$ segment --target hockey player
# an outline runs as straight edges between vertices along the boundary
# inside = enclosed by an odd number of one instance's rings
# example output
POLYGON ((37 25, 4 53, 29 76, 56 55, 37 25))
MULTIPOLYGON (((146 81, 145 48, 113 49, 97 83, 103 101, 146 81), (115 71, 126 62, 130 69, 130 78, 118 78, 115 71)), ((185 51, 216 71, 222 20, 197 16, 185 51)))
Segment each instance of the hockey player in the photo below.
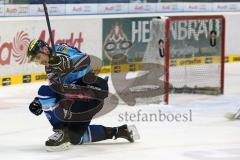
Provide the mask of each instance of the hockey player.
MULTIPOLYGON (((34 40, 30 42, 28 49, 28 56, 29 60, 44 65, 49 81, 49 86, 47 91, 42 92, 42 88, 38 89, 41 96, 49 96, 50 93, 58 96, 50 96, 50 99, 46 99, 47 102, 52 102, 55 97, 54 105, 52 104, 50 110, 54 111, 51 118, 54 117, 59 120, 59 123, 52 123, 54 133, 45 144, 49 150, 63 150, 69 148, 69 141, 73 144, 81 143, 80 139, 83 137, 87 130, 90 131, 88 127, 93 116, 102 109, 104 100, 108 95, 108 86, 107 81, 97 76, 92 72, 92 68, 90 66, 90 57, 77 49, 66 44, 56 45, 56 54, 52 54, 53 50, 49 47, 47 43, 41 40, 34 40), (86 114, 79 114, 78 119, 70 114, 69 113, 88 113, 86 114), (56 110, 52 108, 55 106, 56 110), (65 116, 64 113, 68 113, 65 116)), ((32 112, 36 114, 41 113, 42 108, 50 105, 44 102, 45 99, 36 98, 30 105, 29 107, 32 112)), ((117 133, 118 128, 114 128, 110 131, 111 134, 106 134, 105 138, 100 138, 100 140, 112 137, 108 135, 120 137, 117 133)), ((126 135, 128 134, 128 140, 133 141, 131 138, 131 134, 128 130, 126 125, 119 129, 123 130, 126 135)), ((108 131, 104 132, 108 133, 108 131)))

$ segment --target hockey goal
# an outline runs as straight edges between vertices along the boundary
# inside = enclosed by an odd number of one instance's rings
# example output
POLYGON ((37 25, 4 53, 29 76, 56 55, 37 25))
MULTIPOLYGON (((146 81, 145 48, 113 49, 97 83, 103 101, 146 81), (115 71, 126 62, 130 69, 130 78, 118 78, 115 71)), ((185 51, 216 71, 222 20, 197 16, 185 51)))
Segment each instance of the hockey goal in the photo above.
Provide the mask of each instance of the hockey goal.
POLYGON ((169 95, 178 93, 195 94, 201 94, 216 95, 223 94, 224 90, 224 58, 225 20, 223 16, 187 16, 183 17, 166 17, 154 18, 152 21, 151 34, 152 38, 147 47, 143 60, 143 64, 159 64, 163 67, 160 79, 164 81, 164 85, 162 88, 164 94, 163 96, 163 100, 167 105, 169 101, 169 95))

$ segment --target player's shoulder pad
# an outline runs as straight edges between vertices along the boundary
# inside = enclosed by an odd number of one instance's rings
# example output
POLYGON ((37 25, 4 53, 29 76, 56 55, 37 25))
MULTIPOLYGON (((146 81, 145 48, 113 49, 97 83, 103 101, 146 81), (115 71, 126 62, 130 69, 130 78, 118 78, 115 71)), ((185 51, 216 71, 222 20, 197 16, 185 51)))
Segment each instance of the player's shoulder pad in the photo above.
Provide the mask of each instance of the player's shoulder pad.
POLYGON ((58 53, 62 53, 66 54, 69 50, 71 47, 68 45, 64 43, 63 44, 59 44, 55 46, 56 52, 58 53))
POLYGON ((63 44, 56 45, 56 51, 57 53, 68 54, 72 55, 73 53, 73 55, 77 53, 78 54, 83 54, 78 48, 71 46, 65 43, 61 43, 63 44))

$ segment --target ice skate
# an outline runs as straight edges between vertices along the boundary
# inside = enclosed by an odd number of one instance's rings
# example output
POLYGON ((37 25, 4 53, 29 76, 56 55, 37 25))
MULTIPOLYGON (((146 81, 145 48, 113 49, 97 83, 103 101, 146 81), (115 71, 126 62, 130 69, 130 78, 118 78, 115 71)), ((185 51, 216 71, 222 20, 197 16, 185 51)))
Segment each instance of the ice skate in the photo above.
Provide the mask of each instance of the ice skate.
POLYGON ((116 127, 116 132, 114 136, 114 139, 123 138, 127 140, 132 143, 136 140, 140 139, 139 133, 138 132, 135 126, 134 125, 130 126, 129 126, 125 124, 126 125, 119 126, 121 127, 116 127))
POLYGON ((68 131, 65 127, 64 129, 60 130, 62 129, 53 129, 53 130, 55 133, 51 136, 49 138, 45 143, 46 149, 47 151, 52 152, 57 151, 61 151, 68 150, 70 147, 70 141, 68 133, 68 131))

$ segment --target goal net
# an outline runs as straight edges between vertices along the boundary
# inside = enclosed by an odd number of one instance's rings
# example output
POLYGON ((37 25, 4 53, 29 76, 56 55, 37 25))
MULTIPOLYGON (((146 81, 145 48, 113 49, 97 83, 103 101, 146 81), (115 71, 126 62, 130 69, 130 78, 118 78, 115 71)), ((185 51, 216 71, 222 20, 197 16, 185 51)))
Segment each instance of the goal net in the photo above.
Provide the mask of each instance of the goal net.
POLYGON ((143 60, 143 65, 158 64, 163 68, 159 70, 161 77, 158 78, 164 81, 162 88, 163 98, 164 103, 169 103, 169 94, 183 93, 192 94, 203 94, 214 95, 223 94, 224 82, 224 33, 225 21, 223 16, 189 16, 185 17, 166 17, 154 18, 152 21, 151 34, 152 38, 147 47, 143 60))

